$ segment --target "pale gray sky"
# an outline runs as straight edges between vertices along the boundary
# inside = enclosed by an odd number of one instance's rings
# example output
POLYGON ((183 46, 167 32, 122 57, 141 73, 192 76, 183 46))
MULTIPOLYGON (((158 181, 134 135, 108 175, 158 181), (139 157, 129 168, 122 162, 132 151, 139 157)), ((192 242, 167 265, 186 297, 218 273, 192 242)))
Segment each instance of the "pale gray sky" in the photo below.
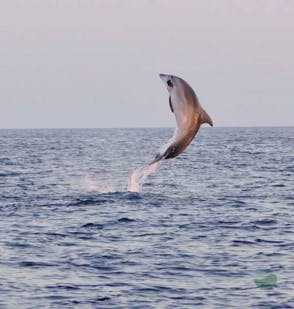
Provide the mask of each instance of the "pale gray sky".
POLYGON ((212 117, 216 126, 261 126, 294 125, 294 0, 280 0, 141 0, 0 0, 0 128, 73 127, 90 127, 175 126, 175 121, 168 105, 168 94, 157 74, 166 73, 177 75, 188 81, 195 90, 202 105, 212 117))

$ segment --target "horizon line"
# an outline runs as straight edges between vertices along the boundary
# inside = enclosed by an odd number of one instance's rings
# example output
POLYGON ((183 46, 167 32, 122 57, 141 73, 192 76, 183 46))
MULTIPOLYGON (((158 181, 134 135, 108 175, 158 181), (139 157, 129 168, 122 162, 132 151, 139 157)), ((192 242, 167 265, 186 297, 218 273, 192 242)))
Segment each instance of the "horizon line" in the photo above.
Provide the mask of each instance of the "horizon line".
MULTIPOLYGON (((111 127, 22 127, 0 128, 0 130, 48 130, 53 129, 51 130, 66 129, 74 130, 85 129, 137 129, 167 129, 174 128, 176 127, 166 126, 141 126, 143 127, 135 126, 115 126, 111 127)), ((275 125, 251 126, 250 125, 236 126, 228 125, 230 126, 215 126, 212 128, 266 128, 289 128, 294 127, 294 125, 275 125)), ((210 128, 209 126, 205 126, 201 128, 210 128)))

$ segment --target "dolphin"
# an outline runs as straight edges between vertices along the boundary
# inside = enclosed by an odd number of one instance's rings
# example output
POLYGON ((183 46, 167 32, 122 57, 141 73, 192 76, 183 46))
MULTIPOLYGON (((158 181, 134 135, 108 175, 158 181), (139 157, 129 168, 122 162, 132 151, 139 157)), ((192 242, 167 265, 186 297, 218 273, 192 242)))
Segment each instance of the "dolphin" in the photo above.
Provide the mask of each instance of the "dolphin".
POLYGON ((189 145, 203 123, 207 123, 211 126, 213 126, 213 122, 211 118, 201 106, 195 93, 191 86, 184 80, 176 76, 161 74, 159 76, 165 84, 169 93, 169 105, 172 113, 174 113, 176 119, 177 127, 172 138, 168 142, 156 155, 155 159, 150 164, 157 162, 164 159, 170 159, 175 157, 182 153, 189 145))

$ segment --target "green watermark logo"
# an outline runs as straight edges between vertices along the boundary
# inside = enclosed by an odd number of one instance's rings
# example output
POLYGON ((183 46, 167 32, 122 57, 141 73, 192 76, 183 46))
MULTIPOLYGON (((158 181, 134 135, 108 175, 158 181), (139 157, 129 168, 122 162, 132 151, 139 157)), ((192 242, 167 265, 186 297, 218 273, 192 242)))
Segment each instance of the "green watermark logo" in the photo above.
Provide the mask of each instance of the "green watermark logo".
POLYGON ((265 290, 269 290, 276 286, 277 281, 277 277, 276 275, 272 273, 268 273, 264 271, 256 271, 255 274, 257 278, 255 279, 254 280, 255 283, 257 288, 263 289, 265 290))

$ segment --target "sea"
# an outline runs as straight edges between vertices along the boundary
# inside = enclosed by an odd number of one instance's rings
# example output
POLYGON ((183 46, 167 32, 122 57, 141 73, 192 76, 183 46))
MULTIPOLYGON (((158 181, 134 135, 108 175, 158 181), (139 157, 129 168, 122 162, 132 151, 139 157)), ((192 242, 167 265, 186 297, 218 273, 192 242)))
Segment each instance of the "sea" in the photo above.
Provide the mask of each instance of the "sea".
POLYGON ((143 177, 140 184, 134 187, 130 180, 135 171, 147 170, 157 151, 173 134, 173 128, 102 129, 52 129, 0 130, 0 308, 226 308, 294 308, 294 131, 294 127, 240 128, 202 127, 187 150, 176 158, 162 161, 158 166, 143 177))

